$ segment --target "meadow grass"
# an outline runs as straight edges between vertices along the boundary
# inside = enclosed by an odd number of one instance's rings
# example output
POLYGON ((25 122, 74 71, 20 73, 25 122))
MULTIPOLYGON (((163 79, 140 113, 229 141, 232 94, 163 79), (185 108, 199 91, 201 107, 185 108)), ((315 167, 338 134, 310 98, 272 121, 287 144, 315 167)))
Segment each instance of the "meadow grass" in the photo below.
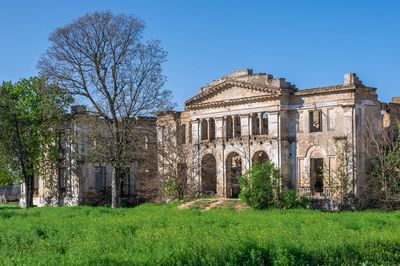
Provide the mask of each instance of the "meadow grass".
POLYGON ((145 204, 135 208, 112 209, 101 207, 82 207, 36 208, 28 210, 12 208, 0 208, 0 264, 5 265, 258 265, 262 264, 269 265, 387 265, 400 264, 400 211, 392 212, 382 212, 374 211, 331 213, 308 210, 272 210, 260 211, 248 210, 236 211, 228 209, 214 209, 204 212, 198 209, 178 210, 175 204, 157 205, 145 204))

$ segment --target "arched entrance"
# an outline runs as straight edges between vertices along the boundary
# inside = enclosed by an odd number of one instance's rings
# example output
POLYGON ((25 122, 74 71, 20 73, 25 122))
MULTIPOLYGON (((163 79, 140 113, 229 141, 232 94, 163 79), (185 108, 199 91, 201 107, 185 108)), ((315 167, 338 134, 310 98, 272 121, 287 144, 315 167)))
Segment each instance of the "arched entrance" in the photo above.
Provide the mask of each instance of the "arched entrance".
POLYGON ((239 178, 242 174, 242 162, 241 158, 237 153, 233 152, 227 157, 226 162, 226 197, 229 198, 238 198, 240 192, 239 179, 239 178))
POLYGON ((254 154, 252 158, 252 162, 254 163, 255 162, 260 162, 258 163, 263 164, 269 160, 268 156, 265 151, 258 151, 255 153, 254 154))
POLYGON ((202 159, 201 163, 202 167, 201 168, 201 180, 202 192, 203 194, 212 195, 216 193, 216 161, 215 157, 211 154, 206 154, 202 159))

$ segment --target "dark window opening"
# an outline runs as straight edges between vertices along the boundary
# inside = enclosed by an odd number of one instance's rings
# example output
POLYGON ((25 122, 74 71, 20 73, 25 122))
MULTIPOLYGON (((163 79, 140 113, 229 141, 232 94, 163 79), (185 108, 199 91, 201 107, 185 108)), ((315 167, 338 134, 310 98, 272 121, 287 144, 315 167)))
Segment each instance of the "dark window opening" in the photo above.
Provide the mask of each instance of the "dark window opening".
POLYGON ((310 132, 321 132, 322 130, 322 111, 320 110, 310 111, 310 132))
POLYGON ((205 119, 203 119, 201 123, 201 140, 207 140, 208 138, 208 121, 205 119))
POLYGON ((65 192, 66 186, 66 168, 64 167, 60 167, 62 168, 59 168, 58 176, 59 186, 59 191, 61 192, 65 192))
POLYGON ((215 120, 212 118, 210 118, 209 121, 209 139, 210 141, 215 140, 215 120))
POLYGON ((260 121, 259 117, 257 113, 256 113, 252 115, 252 135, 259 135, 260 133, 260 121))
POLYGON ((235 137, 237 138, 241 137, 241 121, 239 116, 236 116, 235 119, 235 137))
POLYGON ((268 115, 267 113, 263 113, 262 116, 262 133, 263 135, 267 135, 269 134, 268 129, 268 115))
POLYGON ((312 184, 311 182, 312 188, 315 192, 323 192, 323 171, 324 173, 323 164, 323 159, 321 158, 317 158, 319 159, 311 159, 311 178, 312 184))
POLYGON ((228 116, 226 119, 226 138, 228 139, 232 139, 233 137, 233 120, 231 116, 228 116))
POLYGON ((104 166, 96 166, 95 169, 95 188, 97 193, 100 193, 105 191, 106 185, 106 167, 104 166))

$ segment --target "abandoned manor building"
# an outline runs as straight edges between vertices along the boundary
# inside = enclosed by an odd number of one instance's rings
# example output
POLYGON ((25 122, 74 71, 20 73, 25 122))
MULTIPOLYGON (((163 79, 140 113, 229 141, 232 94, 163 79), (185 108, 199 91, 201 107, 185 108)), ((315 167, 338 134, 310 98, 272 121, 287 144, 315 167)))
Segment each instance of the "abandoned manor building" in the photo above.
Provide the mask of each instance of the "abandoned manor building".
MULTIPOLYGON (((349 159, 345 168, 352 181, 352 189, 357 196, 363 197, 362 184, 370 159, 361 148, 365 129, 373 123, 381 123, 386 127, 395 127, 400 120, 400 98, 394 96, 390 103, 379 102, 376 88, 368 87, 353 73, 345 74, 342 84, 300 90, 283 78, 276 78, 269 74, 255 73, 249 69, 232 73, 208 84, 200 89, 199 93, 186 101, 183 112, 171 111, 161 112, 152 118, 142 118, 143 122, 138 130, 148 153, 143 159, 133 162, 129 167, 121 189, 123 197, 132 198, 154 199, 153 195, 147 198, 146 193, 159 190, 163 179, 168 177, 173 172, 187 182, 196 195, 206 194, 229 198, 237 198, 240 192, 239 177, 245 173, 255 161, 261 162, 270 161, 279 168, 282 178, 282 187, 295 189, 298 194, 313 198, 334 198, 338 183, 336 173, 345 152, 349 159), (142 163, 151 166, 140 170, 142 163)), ((57 177, 38 180, 35 201, 37 205, 56 204, 74 205, 100 202, 109 189, 112 172, 108 163, 88 163, 73 154, 83 149, 70 142, 65 147, 64 160, 58 171, 57 177)), ((77 128, 72 115, 69 130, 73 131, 77 128)), ((85 111, 75 110, 76 115, 85 111)))

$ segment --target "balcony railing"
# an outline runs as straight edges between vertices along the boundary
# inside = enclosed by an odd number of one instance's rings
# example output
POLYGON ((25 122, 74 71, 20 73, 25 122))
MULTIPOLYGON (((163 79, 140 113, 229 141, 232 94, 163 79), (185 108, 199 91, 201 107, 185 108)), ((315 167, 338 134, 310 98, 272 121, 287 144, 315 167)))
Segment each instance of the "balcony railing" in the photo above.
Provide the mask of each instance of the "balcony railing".
POLYGON ((328 198, 330 199, 334 198, 337 193, 336 194, 336 189, 331 187, 327 187, 323 188, 322 192, 316 192, 313 188, 307 187, 300 187, 298 188, 297 189, 297 194, 300 196, 304 196, 309 198, 318 199, 324 199, 328 198))

